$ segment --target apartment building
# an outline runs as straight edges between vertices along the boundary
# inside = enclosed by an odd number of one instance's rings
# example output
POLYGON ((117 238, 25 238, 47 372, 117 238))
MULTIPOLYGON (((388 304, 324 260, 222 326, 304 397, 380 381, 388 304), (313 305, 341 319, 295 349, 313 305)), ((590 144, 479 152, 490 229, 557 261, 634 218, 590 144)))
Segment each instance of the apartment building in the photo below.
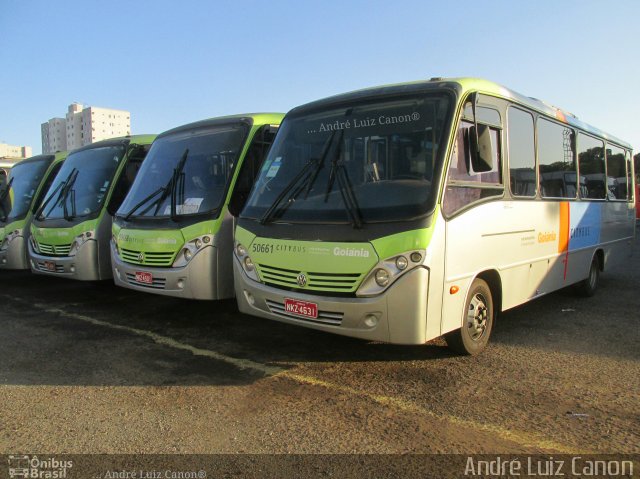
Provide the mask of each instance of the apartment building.
POLYGON ((86 107, 79 103, 72 103, 69 107, 65 118, 54 118, 42 124, 42 147, 43 153, 50 153, 63 150, 72 150, 105 139, 122 136, 131 135, 130 111, 120 110, 90 106, 86 107), (64 134, 60 131, 61 122, 64 122, 64 134))

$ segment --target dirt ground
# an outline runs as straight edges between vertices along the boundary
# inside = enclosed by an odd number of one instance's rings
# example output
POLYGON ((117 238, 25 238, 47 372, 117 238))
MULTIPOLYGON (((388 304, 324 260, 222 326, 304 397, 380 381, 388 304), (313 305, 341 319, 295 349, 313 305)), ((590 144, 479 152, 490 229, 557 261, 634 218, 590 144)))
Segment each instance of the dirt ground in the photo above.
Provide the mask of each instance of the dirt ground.
POLYGON ((440 340, 421 347, 392 346, 341 337, 238 314, 234 302, 192 302, 119 289, 108 282, 93 284, 39 276, 24 272, 0 272, 0 453, 43 451, 50 453, 301 453, 640 453, 640 255, 637 247, 631 265, 604 273, 598 295, 586 300, 561 291, 502 314, 494 330, 490 346, 480 357, 455 357, 440 340))

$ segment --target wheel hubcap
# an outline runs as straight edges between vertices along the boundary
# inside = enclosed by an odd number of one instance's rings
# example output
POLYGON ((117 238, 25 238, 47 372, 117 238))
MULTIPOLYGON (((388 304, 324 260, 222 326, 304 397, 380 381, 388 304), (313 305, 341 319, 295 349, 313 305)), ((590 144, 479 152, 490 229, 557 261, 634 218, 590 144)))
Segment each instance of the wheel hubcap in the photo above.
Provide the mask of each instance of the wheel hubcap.
POLYGON ((468 331, 472 340, 476 341, 482 338, 486 332, 489 315, 489 311, 486 305, 486 301, 482 294, 476 293, 470 302, 467 317, 468 331))

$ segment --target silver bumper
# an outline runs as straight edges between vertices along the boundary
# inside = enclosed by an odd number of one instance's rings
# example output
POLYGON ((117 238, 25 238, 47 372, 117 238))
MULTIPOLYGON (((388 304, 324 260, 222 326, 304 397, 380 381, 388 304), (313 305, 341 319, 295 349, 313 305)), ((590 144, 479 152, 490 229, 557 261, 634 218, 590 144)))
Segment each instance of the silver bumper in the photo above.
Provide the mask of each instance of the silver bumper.
MULTIPOLYGON (((111 262, 113 269, 113 276, 115 285, 139 291, 163 295, 190 299, 209 300, 224 299, 220 293, 216 283, 217 275, 217 249, 213 246, 205 247, 196 254, 186 266, 179 268, 168 267, 162 268, 131 264, 123 261, 118 254, 112 242, 111 247, 111 262), (152 273, 152 284, 143 283, 136 280, 136 272, 152 273)), ((233 281, 229 276, 226 281, 233 281)))
POLYGON ((94 281, 109 278, 101 277, 99 268, 98 255, 98 243, 94 240, 90 240, 81 246, 76 255, 72 256, 46 256, 35 252, 30 242, 28 246, 29 254, 29 261, 32 272, 38 274, 42 274, 84 281, 94 281))
POLYGON ((417 268, 407 273, 399 279, 386 291, 379 296, 368 298, 350 298, 332 297, 288 291, 262 284, 251 279, 246 275, 239 262, 234 255, 234 276, 236 294, 239 310, 244 313, 278 321, 342 335, 376 341, 382 341, 397 344, 422 344, 426 342, 427 294, 429 271, 425 268, 417 268), (284 298, 317 303, 318 319, 309 319, 292 315, 284 310, 284 298))
POLYGON ((29 265, 26 260, 25 249, 25 238, 22 236, 17 236, 9 243, 7 249, 3 250, 0 250, 0 269, 21 270, 29 269, 29 265))

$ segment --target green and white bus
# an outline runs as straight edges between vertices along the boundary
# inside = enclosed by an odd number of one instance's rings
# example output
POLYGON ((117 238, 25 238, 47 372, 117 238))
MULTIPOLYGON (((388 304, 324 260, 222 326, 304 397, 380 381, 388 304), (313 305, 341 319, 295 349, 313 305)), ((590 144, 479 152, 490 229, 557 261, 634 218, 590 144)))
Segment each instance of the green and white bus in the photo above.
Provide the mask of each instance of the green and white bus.
POLYGON ((71 152, 56 175, 35 215, 31 227, 31 238, 29 242, 30 269, 35 273, 80 280, 102 280, 111 278, 109 247, 111 235, 112 217, 124 199, 153 140, 156 135, 135 135, 96 142, 71 152))
POLYGON ((29 269, 27 250, 27 245, 30 235, 30 228, 34 214, 44 194, 49 187, 67 155, 66 151, 53 154, 35 156, 17 163, 11 170, 6 184, 0 192, 0 269, 23 270, 29 269))
POLYGON ((219 117, 182 126, 160 134, 152 146, 139 175, 114 220, 111 248, 114 281, 117 285, 141 291, 186 298, 208 300, 232 298, 234 293, 232 265, 233 233, 236 218, 247 198, 252 185, 284 115, 276 113, 263 113, 219 117))
POLYGON ((629 256, 634 233, 633 171, 630 145, 583 123, 570 114, 487 81, 475 79, 433 80, 374 88, 336 96, 295 108, 287 114, 236 227, 234 255, 235 286, 239 309, 245 313, 354 337, 400 344, 420 344, 442 335, 453 350, 470 355, 480 352, 487 344, 497 313, 575 283, 586 295, 594 293, 600 272, 629 256))

